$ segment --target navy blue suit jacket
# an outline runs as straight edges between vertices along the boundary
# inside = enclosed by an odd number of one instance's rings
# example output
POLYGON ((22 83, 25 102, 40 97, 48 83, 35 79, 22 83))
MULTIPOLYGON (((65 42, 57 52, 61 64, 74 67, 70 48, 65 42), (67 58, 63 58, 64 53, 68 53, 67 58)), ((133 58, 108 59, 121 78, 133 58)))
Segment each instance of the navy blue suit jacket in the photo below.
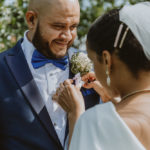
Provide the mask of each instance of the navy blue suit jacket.
MULTIPOLYGON (((21 48, 21 44, 22 40, 20 40, 16 45, 16 46, 0 54, 0 150, 63 150, 50 118, 47 111, 37 86, 30 71, 25 57, 21 48)), ((84 96, 86 108, 92 107, 99 102, 99 96, 95 93, 84 96)), ((66 128, 66 135, 68 131, 68 127, 66 128)), ((85 88, 81 90, 85 93, 85 88)), ((70 72, 70 77, 72 76, 70 72)))

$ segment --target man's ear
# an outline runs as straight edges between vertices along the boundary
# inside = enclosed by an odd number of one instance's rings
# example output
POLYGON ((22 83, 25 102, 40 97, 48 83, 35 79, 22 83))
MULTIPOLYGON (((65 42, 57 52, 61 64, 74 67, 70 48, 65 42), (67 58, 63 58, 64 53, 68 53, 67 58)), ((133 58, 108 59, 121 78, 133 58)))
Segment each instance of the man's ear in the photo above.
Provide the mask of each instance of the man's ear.
POLYGON ((26 19, 29 30, 31 30, 35 28, 37 23, 37 16, 35 12, 33 11, 27 11, 26 15, 26 19))
POLYGON ((102 53, 103 62, 108 68, 110 70, 112 63, 112 59, 111 61, 112 57, 111 59, 111 54, 106 50, 105 49, 102 53))

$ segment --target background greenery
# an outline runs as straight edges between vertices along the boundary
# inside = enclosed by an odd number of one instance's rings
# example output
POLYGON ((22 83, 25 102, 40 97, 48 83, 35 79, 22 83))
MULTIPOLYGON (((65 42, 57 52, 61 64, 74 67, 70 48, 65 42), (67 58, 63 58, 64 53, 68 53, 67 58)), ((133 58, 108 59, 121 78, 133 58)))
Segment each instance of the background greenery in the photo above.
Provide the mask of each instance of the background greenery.
MULTIPOLYGON (((0 52, 5 50, 13 46, 17 41, 19 39, 23 36, 24 31, 28 29, 27 28, 25 20, 25 14, 27 7, 28 0, 14 0, 14 2, 6 5, 5 0, 0 0, 0 52)), ((134 4, 138 2, 145 1, 147 0, 78 0, 80 1, 81 11, 81 17, 80 24, 78 28, 78 37, 74 44, 75 47, 79 48, 84 49, 84 44, 86 36, 86 34, 91 23, 100 15, 109 10, 113 8, 120 8, 127 3, 134 4)))

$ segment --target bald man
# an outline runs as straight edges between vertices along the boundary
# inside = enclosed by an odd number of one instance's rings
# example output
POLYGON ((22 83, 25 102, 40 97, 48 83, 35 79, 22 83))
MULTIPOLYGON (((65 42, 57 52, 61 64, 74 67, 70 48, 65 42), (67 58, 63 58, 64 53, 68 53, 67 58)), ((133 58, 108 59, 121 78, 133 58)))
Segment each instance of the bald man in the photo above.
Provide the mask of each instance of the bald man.
MULTIPOLYGON (((24 37, 12 48, 0 54, 0 149, 3 150, 63 150, 66 137, 68 133, 67 114, 62 108, 52 101, 52 97, 60 83, 69 78, 73 77, 73 76, 70 70, 69 61, 72 53, 72 49, 69 49, 75 39, 77 32, 77 27, 79 23, 80 11, 78 0, 30 0, 28 11, 26 13, 26 19, 28 26, 28 31, 24 32, 24 37)), ((84 88, 83 90, 86 108, 93 106, 98 103, 99 99, 98 94, 86 92, 84 88)))

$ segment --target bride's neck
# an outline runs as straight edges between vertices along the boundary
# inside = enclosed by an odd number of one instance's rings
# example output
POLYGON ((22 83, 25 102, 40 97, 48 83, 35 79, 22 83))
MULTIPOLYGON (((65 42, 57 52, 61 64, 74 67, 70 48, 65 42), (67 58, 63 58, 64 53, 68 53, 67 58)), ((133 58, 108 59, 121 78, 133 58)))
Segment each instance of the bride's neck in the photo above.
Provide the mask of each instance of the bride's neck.
POLYGON ((118 93, 119 96, 120 94, 120 100, 125 101, 129 100, 128 99, 132 100, 132 99, 136 94, 136 98, 137 96, 143 94, 141 95, 148 93, 150 93, 150 74, 148 73, 144 73, 146 74, 142 74, 141 77, 140 75, 138 79, 132 78, 132 77, 127 80, 121 81, 123 82, 118 83, 119 86, 116 88, 118 93))
POLYGON ((137 91, 145 90, 146 89, 150 89, 150 73, 146 72, 148 73, 140 73, 140 74, 137 79, 135 78, 130 78, 122 83, 118 89, 118 90, 120 94, 121 98, 123 98, 127 95, 131 93, 133 93, 137 91))

